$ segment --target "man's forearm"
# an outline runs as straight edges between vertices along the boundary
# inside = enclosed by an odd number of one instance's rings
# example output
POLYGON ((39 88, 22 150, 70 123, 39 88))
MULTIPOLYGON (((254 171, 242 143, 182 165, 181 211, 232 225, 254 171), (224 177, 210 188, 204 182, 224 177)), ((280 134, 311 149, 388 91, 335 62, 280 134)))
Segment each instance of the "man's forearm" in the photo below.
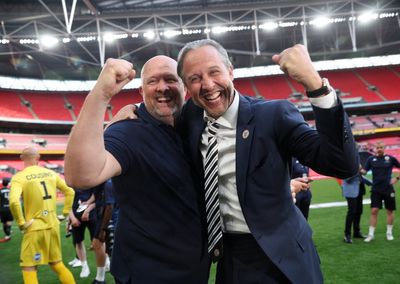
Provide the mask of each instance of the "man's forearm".
POLYGON ((65 177, 68 184, 73 187, 85 188, 97 185, 97 179, 100 175, 106 160, 106 151, 104 146, 103 129, 104 115, 108 102, 99 99, 91 92, 86 98, 76 124, 71 131, 65 157, 65 177))

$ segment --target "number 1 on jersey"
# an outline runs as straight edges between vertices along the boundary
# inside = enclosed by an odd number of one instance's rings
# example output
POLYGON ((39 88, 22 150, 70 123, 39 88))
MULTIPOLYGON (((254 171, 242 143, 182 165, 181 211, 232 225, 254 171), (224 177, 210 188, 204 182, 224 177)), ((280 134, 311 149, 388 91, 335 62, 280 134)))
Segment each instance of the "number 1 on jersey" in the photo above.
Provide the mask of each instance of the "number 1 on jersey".
POLYGON ((43 200, 51 199, 53 197, 50 195, 48 195, 48 193, 45 181, 42 181, 40 182, 43 187, 45 194, 43 197, 43 200))

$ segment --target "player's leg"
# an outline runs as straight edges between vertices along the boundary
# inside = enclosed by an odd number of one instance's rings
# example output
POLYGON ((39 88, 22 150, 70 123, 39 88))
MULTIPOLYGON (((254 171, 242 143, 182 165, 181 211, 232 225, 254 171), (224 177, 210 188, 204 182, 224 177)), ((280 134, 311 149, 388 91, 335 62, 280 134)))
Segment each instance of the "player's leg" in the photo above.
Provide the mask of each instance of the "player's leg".
POLYGON ((371 210, 370 221, 369 232, 367 238, 365 238, 364 242, 369 242, 373 240, 374 238, 374 234, 377 223, 377 220, 379 211, 382 207, 382 195, 376 192, 371 192, 371 210))
POLYGON ((22 267, 22 271, 24 284, 38 284, 37 271, 37 270, 36 266, 29 266, 25 267, 22 267))
POLYGON ((387 240, 391 241, 394 240, 393 233, 394 215, 394 211, 396 208, 396 203, 394 189, 393 191, 389 193, 386 197, 384 201, 387 214, 387 227, 386 236, 387 240))
POLYGON ((58 225, 57 226, 46 231, 47 236, 48 243, 47 241, 48 257, 48 263, 53 271, 56 273, 61 283, 66 284, 74 284, 75 282, 74 278, 70 270, 66 267, 62 261, 61 248, 60 234, 58 225))
POLYGON ((59 262, 53 262, 49 263, 50 266, 53 271, 57 274, 59 279, 61 283, 66 284, 74 284, 76 283, 72 274, 68 268, 66 267, 62 261, 57 261, 59 262))
POLYGON ((81 278, 85 278, 89 276, 90 272, 89 266, 88 265, 85 246, 84 241, 85 230, 88 222, 83 221, 80 226, 76 228, 76 251, 79 258, 81 260, 82 268, 80 275, 81 278))
POLYGON ((105 281, 105 271, 106 259, 107 257, 105 251, 105 243, 100 242, 98 239, 94 238, 92 242, 93 247, 96 257, 97 274, 96 275, 96 283, 100 283, 104 281, 105 281))

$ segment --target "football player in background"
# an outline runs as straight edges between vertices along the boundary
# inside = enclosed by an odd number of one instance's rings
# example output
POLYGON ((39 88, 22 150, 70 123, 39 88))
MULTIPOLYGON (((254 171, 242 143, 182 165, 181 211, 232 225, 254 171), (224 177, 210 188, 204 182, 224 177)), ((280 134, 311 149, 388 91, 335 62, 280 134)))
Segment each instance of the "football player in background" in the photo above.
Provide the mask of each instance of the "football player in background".
POLYGON ((10 194, 10 209, 20 229, 24 233, 21 246, 20 261, 20 265, 22 268, 23 279, 25 284, 38 284, 37 271, 37 265, 49 264, 52 270, 56 272, 61 283, 75 283, 73 275, 65 266, 62 262, 59 221, 57 217, 56 206, 56 193, 57 187, 65 196, 65 201, 62 215, 67 216, 71 209, 74 196, 74 190, 66 185, 57 173, 51 170, 38 166, 40 156, 38 152, 35 148, 29 147, 23 150, 20 157, 24 164, 24 170, 20 171, 12 178, 10 194), (23 211, 20 202, 21 195, 23 200, 23 211))

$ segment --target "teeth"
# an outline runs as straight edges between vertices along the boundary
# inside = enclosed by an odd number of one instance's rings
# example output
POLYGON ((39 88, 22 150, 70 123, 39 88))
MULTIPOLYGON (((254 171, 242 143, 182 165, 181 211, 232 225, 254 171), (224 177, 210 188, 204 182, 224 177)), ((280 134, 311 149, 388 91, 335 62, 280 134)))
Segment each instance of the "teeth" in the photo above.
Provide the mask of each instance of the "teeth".
POLYGON ((157 101, 161 103, 168 102, 172 101, 171 100, 171 98, 167 98, 163 97, 164 98, 158 98, 157 101))
POLYGON ((220 96, 220 92, 216 92, 208 96, 206 96, 206 100, 211 101, 216 99, 220 96))

